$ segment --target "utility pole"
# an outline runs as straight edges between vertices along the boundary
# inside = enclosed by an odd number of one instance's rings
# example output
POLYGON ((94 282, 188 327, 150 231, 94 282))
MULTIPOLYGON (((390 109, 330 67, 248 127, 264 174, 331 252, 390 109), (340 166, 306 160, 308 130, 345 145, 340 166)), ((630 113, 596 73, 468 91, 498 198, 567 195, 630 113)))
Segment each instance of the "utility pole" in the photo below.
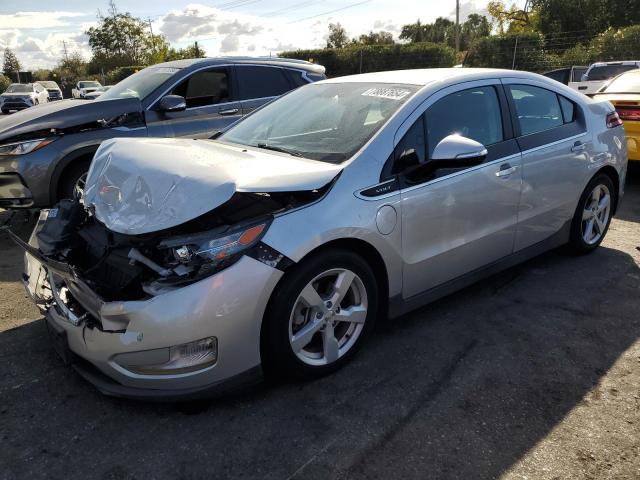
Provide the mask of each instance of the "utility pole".
POLYGON ((66 41, 64 39, 62 42, 63 44, 65 60, 68 62, 68 54, 66 45, 66 41))
POLYGON ((199 50, 198 43, 196 40, 194 43, 195 57, 198 58, 199 58, 199 50))
POLYGON ((150 29, 151 38, 152 42, 152 47, 154 52, 156 51, 153 32, 152 27, 152 23, 150 17, 148 17, 148 22, 150 29))
POLYGON ((456 12, 455 33, 455 46, 456 52, 460 52, 460 28, 459 21, 460 5, 460 1, 456 0, 456 12))

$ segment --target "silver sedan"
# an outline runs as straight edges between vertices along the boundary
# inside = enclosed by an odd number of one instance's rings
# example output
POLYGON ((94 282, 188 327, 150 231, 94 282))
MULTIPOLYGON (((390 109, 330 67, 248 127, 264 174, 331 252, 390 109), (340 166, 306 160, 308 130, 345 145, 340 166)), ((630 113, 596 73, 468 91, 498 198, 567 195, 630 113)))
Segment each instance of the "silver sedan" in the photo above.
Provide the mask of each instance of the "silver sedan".
POLYGON ((206 395, 255 380, 263 373, 308 378, 327 374, 348 362, 367 339, 377 319, 396 317, 493 273, 565 243, 577 253, 589 253, 602 242, 623 192, 627 163, 625 132, 611 104, 592 100, 543 76, 515 71, 460 69, 430 69, 366 74, 323 81, 297 89, 248 116, 216 140, 107 139, 95 155, 82 199, 62 201, 55 209, 44 211, 28 245, 25 283, 33 298, 43 308, 55 348, 85 377, 106 394, 142 398, 169 398, 206 395))

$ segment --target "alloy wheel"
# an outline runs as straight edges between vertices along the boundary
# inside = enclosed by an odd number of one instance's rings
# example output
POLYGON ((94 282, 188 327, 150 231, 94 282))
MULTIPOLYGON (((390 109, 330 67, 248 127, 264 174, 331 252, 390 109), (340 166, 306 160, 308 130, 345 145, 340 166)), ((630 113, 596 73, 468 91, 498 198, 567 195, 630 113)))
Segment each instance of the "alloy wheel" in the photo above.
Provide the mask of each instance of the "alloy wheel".
POLYGON ((584 242, 589 245, 595 244, 601 239, 605 232, 609 219, 611 204, 611 195, 607 185, 599 184, 593 190, 587 199, 583 210, 581 231, 584 242))
POLYGON ((83 195, 86 184, 88 172, 85 172, 79 177, 74 186, 73 193, 74 198, 79 198, 83 195))
POLYGON ((362 332, 367 317, 368 305, 367 293, 363 282, 358 275, 348 269, 336 268, 324 272, 317 276, 303 288, 294 304, 289 320, 289 339, 292 350, 299 359, 306 364, 316 366, 331 364, 346 354, 355 344, 362 332))

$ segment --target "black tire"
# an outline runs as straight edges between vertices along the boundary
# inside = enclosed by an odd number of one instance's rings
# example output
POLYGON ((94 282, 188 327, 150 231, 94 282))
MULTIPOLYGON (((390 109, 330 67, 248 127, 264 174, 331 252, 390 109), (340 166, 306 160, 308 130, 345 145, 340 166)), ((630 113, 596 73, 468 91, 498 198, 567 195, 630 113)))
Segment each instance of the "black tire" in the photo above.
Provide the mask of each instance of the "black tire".
POLYGON ((58 200, 72 198, 74 197, 74 191, 76 184, 81 177, 88 172, 91 161, 87 159, 85 160, 75 161, 72 165, 68 166, 62 174, 59 182, 58 191, 58 200))
POLYGON ((572 221, 569 245, 571 252, 578 254, 584 254, 589 253, 596 249, 602 242, 609 228, 617 198, 617 192, 615 191, 613 182, 609 176, 601 173, 595 176, 586 187, 581 196, 572 221), (587 207, 589 202, 592 202, 592 193, 599 186, 605 187, 608 191, 610 196, 610 204, 609 213, 603 230, 597 240, 592 243, 587 242, 583 235, 583 213, 587 207))
POLYGON ((4 113, 5 115, 10 113, 10 111, 8 110, 3 109, 1 110, 3 115, 4 113))
POLYGON ((377 314, 378 302, 378 288, 373 271, 364 259, 350 251, 342 250, 325 250, 292 267, 287 272, 277 287, 269 303, 263 323, 261 335, 261 353, 263 368, 266 375, 272 378, 307 379, 323 376, 340 368, 352 358, 369 336, 374 326, 377 314), (350 270, 359 277, 366 292, 368 304, 364 325, 353 346, 335 361, 324 365, 310 365, 301 360, 294 352, 289 339, 289 321, 299 295, 306 285, 323 272, 338 268, 350 270))

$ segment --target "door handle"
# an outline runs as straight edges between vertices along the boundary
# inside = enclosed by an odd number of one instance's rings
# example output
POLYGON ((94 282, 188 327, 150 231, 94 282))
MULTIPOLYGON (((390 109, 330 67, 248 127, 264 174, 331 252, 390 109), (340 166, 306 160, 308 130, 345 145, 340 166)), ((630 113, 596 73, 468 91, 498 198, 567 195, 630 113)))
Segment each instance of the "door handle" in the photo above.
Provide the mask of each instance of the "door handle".
POLYGON ((586 144, 580 141, 576 141, 572 147, 571 146, 571 151, 573 152, 577 152, 584 151, 586 148, 586 144))
POLYGON ((237 108, 234 108, 230 109, 222 110, 218 112, 219 114, 224 116, 229 115, 233 115, 238 113, 239 111, 239 109, 237 108))
POLYGON ((517 170, 517 166, 512 166, 508 163, 507 163, 500 165, 500 169, 494 174, 498 177, 506 177, 512 174, 517 170))

